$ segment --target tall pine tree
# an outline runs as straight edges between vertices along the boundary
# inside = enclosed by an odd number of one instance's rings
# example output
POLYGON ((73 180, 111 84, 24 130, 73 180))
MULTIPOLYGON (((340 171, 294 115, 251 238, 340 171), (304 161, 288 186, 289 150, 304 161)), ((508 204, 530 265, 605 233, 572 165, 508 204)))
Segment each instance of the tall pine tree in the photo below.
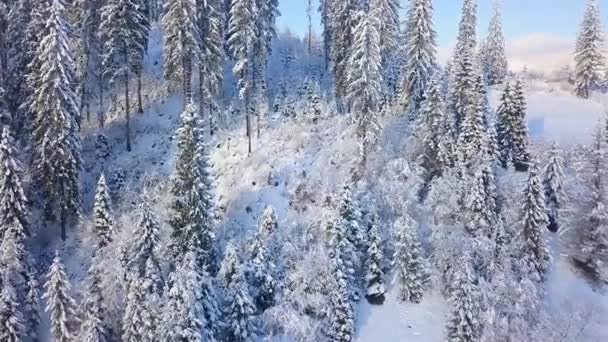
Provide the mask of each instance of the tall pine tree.
POLYGON ((558 232, 560 225, 560 219, 559 214, 564 204, 565 199, 564 190, 564 170, 564 161, 561 155, 561 152, 555 142, 547 154, 547 160, 543 174, 543 181, 548 212, 549 224, 548 229, 553 232, 558 232))
POLYGON ((402 77, 401 86, 401 101, 405 110, 413 116, 419 108, 424 98, 424 94, 428 86, 436 64, 437 45, 436 40, 437 35, 434 29, 433 18, 433 6, 431 0, 410 0, 405 25, 405 33, 404 62, 401 73, 402 77))
POLYGON ((145 52, 149 27, 144 9, 139 0, 108 0, 102 10, 100 32, 104 38, 103 67, 104 74, 111 84, 116 84, 118 78, 122 76, 123 80, 125 103, 125 130, 126 150, 131 152, 130 104, 129 81, 131 73, 138 73, 145 52))
POLYGON ((576 47, 574 56, 575 60, 575 91, 578 97, 588 98, 592 90, 598 86, 600 82, 599 72, 604 64, 604 58, 601 51, 603 40, 599 9, 596 0, 588 0, 587 6, 579 34, 576 43, 576 47))
POLYGON ((508 64, 505 49, 505 41, 502 29, 502 14, 499 0, 495 0, 494 5, 494 12, 490 22, 488 34, 485 43, 484 48, 481 52, 483 55, 483 65, 485 77, 488 83, 488 86, 492 86, 503 83, 508 71, 508 64))
POLYGON ((71 287, 64 265, 59 255, 59 252, 57 252, 47 276, 47 281, 45 285, 46 292, 43 297, 47 300, 47 304, 46 311, 49 313, 51 322, 51 333, 56 342, 70 342, 76 337, 78 320, 75 312, 76 304, 70 293, 71 287))
POLYGON ((98 181, 95 194, 94 211, 95 222, 94 223, 94 232, 98 240, 99 247, 102 248, 106 246, 112 242, 114 233, 114 221, 112 215, 112 205, 108 187, 107 187, 104 174, 102 173, 98 181))
POLYGON ((62 0, 52 0, 46 24, 46 31, 36 51, 34 63, 39 62, 30 80, 34 90, 28 102, 30 111, 34 114, 32 145, 32 171, 34 180, 46 200, 47 211, 59 216, 61 224, 61 236, 65 241, 67 225, 71 219, 77 219, 80 211, 80 194, 79 173, 81 165, 80 153, 79 116, 78 103, 74 89, 74 62, 69 47, 70 28, 66 20, 66 11, 62 0))

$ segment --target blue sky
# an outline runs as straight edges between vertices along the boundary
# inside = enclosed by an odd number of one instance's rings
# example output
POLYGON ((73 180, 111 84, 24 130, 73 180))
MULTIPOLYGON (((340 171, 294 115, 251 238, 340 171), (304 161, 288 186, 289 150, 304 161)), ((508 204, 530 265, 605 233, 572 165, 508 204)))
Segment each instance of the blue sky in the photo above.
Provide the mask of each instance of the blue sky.
MULTIPOLYGON (((576 35, 586 1, 582 0, 503 0, 504 25, 505 35, 510 38, 541 32, 573 37, 576 35)), ((461 1, 455 0, 434 0, 435 12, 435 23, 439 36, 439 45, 449 44, 454 40, 459 18, 461 1)), ((307 0, 280 0, 280 7, 282 14, 278 24, 281 29, 289 27, 291 31, 300 35, 306 32, 307 25, 305 15, 307 0)), ((485 32, 491 11, 492 0, 479 0, 479 33, 485 32)), ((320 29, 319 18, 316 11, 318 0, 313 0, 313 7, 315 16, 314 20, 317 33, 320 29)), ((608 0, 599 0, 604 18, 608 18, 608 0)), ((405 6, 406 0, 401 2, 405 6)))

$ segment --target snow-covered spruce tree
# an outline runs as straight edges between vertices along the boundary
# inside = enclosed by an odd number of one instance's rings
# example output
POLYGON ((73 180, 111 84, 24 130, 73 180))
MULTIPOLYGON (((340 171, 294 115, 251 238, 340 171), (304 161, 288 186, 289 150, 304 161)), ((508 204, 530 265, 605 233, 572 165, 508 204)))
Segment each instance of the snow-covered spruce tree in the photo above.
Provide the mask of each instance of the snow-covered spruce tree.
POLYGON ((350 185, 346 184, 343 188, 338 207, 338 219, 334 222, 329 222, 327 228, 329 236, 329 248, 339 250, 346 270, 346 274, 348 278, 353 300, 357 301, 360 298, 357 290, 358 283, 355 278, 360 272, 362 265, 362 254, 364 250, 365 240, 363 229, 361 225, 361 214, 351 191, 350 185))
POLYGON ((604 58, 601 50, 603 41, 599 9, 596 0, 588 0, 584 17, 576 43, 576 47, 574 56, 575 60, 575 91, 577 96, 584 98, 588 98, 592 90, 600 85, 600 71, 604 64, 604 58))
POLYGON ((261 313, 276 303, 277 282, 275 278, 276 277, 275 264, 271 254, 265 242, 258 247, 258 249, 250 263, 252 282, 254 293, 253 293, 256 305, 261 313))
POLYGON ((78 320, 76 314, 76 304, 70 293, 71 287, 64 265, 59 255, 56 251, 56 255, 50 268, 47 277, 47 281, 45 285, 46 292, 43 297, 47 302, 46 312, 50 314, 51 328, 51 333, 56 342, 72 342, 76 336, 78 320))
POLYGON ((131 152, 130 104, 129 85, 130 73, 138 73, 146 46, 149 26, 140 0, 108 0, 102 9, 100 33, 104 38, 103 67, 104 77, 112 84, 116 84, 118 78, 122 76, 123 80, 125 102, 125 130, 126 150, 131 152))
POLYGON ((250 72, 255 29, 256 19, 256 11, 255 0, 234 0, 231 5, 230 10, 230 18, 228 32, 228 39, 227 43, 231 55, 236 61, 232 71, 238 80, 238 86, 239 98, 242 102, 246 117, 246 132, 248 139, 248 152, 251 153, 252 149, 251 138, 252 140, 251 117, 251 106, 252 86, 250 80, 250 72))
POLYGON ((243 268, 239 260, 234 278, 228 287, 227 296, 228 302, 224 318, 226 326, 226 330, 228 340, 238 342, 250 342, 255 341, 256 335, 254 322, 255 316, 255 307, 252 299, 249 293, 248 287, 243 268))
POLYGON ((210 328, 206 321, 204 310, 203 301, 209 299, 203 297, 202 289, 203 281, 202 277, 207 275, 198 263, 196 254, 192 252, 188 252, 183 257, 175 271, 171 274, 170 278, 171 287, 168 291, 167 296, 167 302, 164 309, 161 331, 162 340, 167 341, 215 341, 214 333, 210 328))
POLYGON ((453 138, 449 133, 449 127, 450 123, 445 108, 438 78, 434 77, 430 82, 427 89, 424 101, 422 102, 418 118, 418 134, 423 146, 422 165, 427 172, 427 179, 431 180, 435 177, 441 175, 443 171, 451 165, 453 142, 453 138))
POLYGON ((524 191, 522 199, 521 222, 520 246, 522 255, 522 259, 526 260, 534 266, 534 270, 538 273, 539 279, 543 279, 549 268, 551 259, 544 235, 547 229, 549 222, 547 212, 543 186, 539 174, 538 168, 534 163, 529 171, 529 176, 527 185, 524 191))
POLYGON ((162 288, 163 279, 160 264, 160 259, 157 253, 160 242, 160 229, 159 224, 149 204, 145 194, 141 202, 138 207, 140 217, 138 225, 125 256, 128 259, 124 267, 126 274, 126 279, 129 286, 132 281, 138 280, 142 280, 142 286, 146 286, 147 293, 158 293, 162 288))
POLYGON ((505 50, 505 41, 502 29, 502 14, 499 0, 494 0, 494 12, 490 21, 488 35, 486 38, 483 51, 481 51, 483 58, 482 64, 486 81, 487 79, 488 87, 503 83, 508 71, 508 63, 505 50))
POLYGON ((101 273, 100 266, 97 260, 97 256, 93 256, 86 280, 86 285, 80 309, 81 315, 81 326, 80 334, 78 338, 80 341, 93 342, 105 342, 109 340, 109 335, 107 327, 104 323, 106 310, 103 301, 101 285, 101 273))
POLYGON ((213 215, 214 210, 212 188, 206 152, 206 146, 203 140, 203 134, 199 117, 193 104, 189 101, 181 116, 181 125, 177 132, 177 140, 178 148, 171 190, 173 197, 171 205, 172 212, 170 222, 173 229, 171 236, 172 251, 176 262, 188 251, 192 251, 198 256, 201 267, 204 263, 215 270, 217 263, 214 250, 213 215))
POLYGON ((528 133, 526 113, 526 102, 524 93, 523 84, 520 80, 517 80, 513 88, 513 99, 515 107, 515 111, 513 119, 514 126, 513 127, 513 163, 514 167, 517 171, 524 172, 528 170, 530 157, 528 150, 528 133))
POLYGON ((28 221, 29 211, 27 206, 28 201, 25 195, 21 179, 22 177, 22 168, 16 152, 14 148, 15 144, 8 126, 4 126, 0 143, 0 242, 6 232, 10 229, 19 229, 24 236, 29 234, 28 227, 28 221))
POLYGON ((448 301, 450 305, 447 324, 447 341, 452 342, 473 342, 478 341, 481 331, 481 295, 478 286, 476 276, 472 269, 470 258, 462 257, 455 266, 456 269, 453 275, 452 289, 448 301))
POLYGON ((252 56, 251 60, 252 80, 253 105, 256 116, 256 128, 258 138, 261 132, 261 113, 258 102, 263 101, 266 79, 267 58, 272 53, 272 40, 277 37, 275 22, 279 14, 278 7, 278 0, 255 0, 255 18, 252 56))
POLYGON ((559 230, 560 222, 559 213, 564 204, 565 199, 564 190, 564 180, 563 182, 564 173, 563 169, 564 163, 561 152, 555 142, 547 153, 547 160, 544 169, 543 176, 543 181, 547 205, 549 224, 548 228, 552 232, 556 232, 559 230))
POLYGON ((354 339, 355 327, 354 321, 355 313, 355 307, 353 303, 352 296, 351 282, 349 280, 349 267, 345 264, 345 260, 340 249, 332 249, 330 252, 331 269, 333 274, 329 296, 330 300, 327 320, 328 324, 326 335, 329 341, 336 342, 350 342, 354 339))
POLYGON ((394 252, 392 261, 395 272, 395 280, 399 286, 400 292, 399 296, 402 301, 409 301, 415 303, 420 303, 422 299, 424 290, 426 277, 425 264, 420 243, 418 239, 417 224, 406 211, 402 217, 396 220, 393 226, 394 232, 394 252))
POLYGON ((323 31, 322 35, 323 45, 323 54, 324 64, 325 70, 328 70, 331 64, 331 48, 333 44, 332 40, 333 32, 333 15, 332 17, 333 2, 336 0, 319 0, 319 4, 318 11, 319 13, 323 31))
POLYGON ((488 157, 484 148, 488 143, 488 136, 487 127, 485 123, 485 113, 483 109, 483 103, 485 100, 485 87, 481 75, 477 74, 474 78, 473 86, 474 88, 471 93, 474 99, 469 99, 469 104, 464 113, 457 142, 458 146, 457 157, 460 164, 472 173, 475 164, 488 157))
POLYGON ((24 318, 21 312, 16 291, 12 283, 6 279, 2 280, 0 290, 0 341, 7 342, 22 342, 26 335, 26 330, 24 318))
POLYGON ((409 5, 405 25, 405 53, 403 66, 401 72, 402 79, 400 88, 401 94, 401 101, 405 110, 413 116, 419 108, 422 102, 436 64, 437 45, 436 40, 436 33, 433 22, 433 5, 431 0, 409 0, 409 5))
POLYGON ((366 257, 366 273, 365 277, 367 292, 366 297, 370 303, 383 303, 385 294, 387 290, 385 285, 384 272, 384 262, 385 264, 382 242, 378 226, 378 219, 377 214, 373 214, 370 220, 370 228, 368 232, 368 240, 369 244, 366 257))
POLYGON ((25 317, 26 322, 27 334, 31 339, 35 341, 38 337, 38 328, 40 324, 39 305, 39 285, 36 276, 32 271, 28 275, 28 292, 26 296, 24 307, 25 317))
POLYGON ((456 46, 454 51, 451 80, 449 108, 454 114, 457 134, 460 131, 462 123, 471 107, 475 106, 476 96, 474 96, 476 71, 475 62, 476 36, 477 6, 477 0, 464 0, 463 5, 456 46))
POLYGON ((122 331, 122 341, 127 342, 153 342, 159 340, 158 331, 159 318, 151 298, 154 296, 150 294, 144 278, 134 278, 129 283, 127 291, 126 300, 123 318, 122 331))
MULTIPOLYGON (((101 88, 103 80, 101 77, 101 58, 103 46, 102 37, 98 34, 101 21, 101 10, 105 0, 74 0, 73 4, 76 9, 75 31, 78 32, 77 49, 79 53, 78 64, 78 70, 80 105, 80 116, 86 111, 86 118, 88 123, 90 120, 90 104, 94 90, 93 85, 94 84, 101 88)), ((102 120, 103 108, 99 108, 98 118, 100 123, 102 120)), ((100 96, 103 96, 103 90, 99 88, 100 96)))
POLYGON ((201 58, 203 46, 202 45, 202 34, 197 21, 197 5, 196 0, 169 0, 164 3, 164 13, 162 21, 163 30, 165 35, 164 40, 163 52, 165 65, 165 77, 170 80, 174 81, 181 82, 184 98, 185 107, 192 99, 192 83, 193 65, 201 58))
POLYGON ((30 50, 31 44, 29 43, 28 26, 32 19, 33 4, 31 0, 17 0, 8 7, 6 47, 7 69, 4 71, 3 86, 5 92, 4 97, 12 116, 12 127, 17 132, 22 132, 24 126, 28 120, 27 110, 20 109, 20 107, 26 99, 29 91, 26 80, 29 73, 28 66, 31 60, 32 54, 30 50))
MULTIPOLYGON (((360 3, 356 0, 351 0, 337 1, 333 0, 329 2, 331 21, 331 45, 330 50, 331 69, 334 81, 334 91, 338 106, 338 110, 343 111, 342 102, 349 93, 348 89, 350 72, 349 67, 352 54, 352 49, 355 39, 355 30, 359 17, 360 3)), ((379 45, 379 38, 376 43, 379 45)))
POLYGON ((225 249, 224 257, 221 263, 220 269, 218 273, 219 283, 225 288, 223 289, 228 289, 231 284, 234 280, 240 263, 240 258, 239 253, 236 246, 233 242, 229 242, 225 249))
POLYGON ((223 76, 224 57, 223 44, 223 31, 222 0, 197 0, 197 24, 201 33, 202 52, 198 67, 199 75, 199 108, 201 112, 201 118, 205 117, 205 108, 208 108, 207 114, 209 130, 212 135, 216 129, 216 124, 214 116, 214 110, 217 106, 215 102, 220 90, 221 83, 223 76))
POLYGON ((373 145, 380 129, 377 114, 382 95, 382 69, 380 43, 379 28, 381 24, 379 20, 379 9, 371 8, 369 12, 363 14, 354 30, 354 37, 348 67, 346 103, 354 115, 357 126, 357 133, 361 143, 361 154, 360 166, 364 169, 369 149, 373 145))
MULTIPOLYGON (((478 164, 471 180, 466 194, 464 215, 465 229, 473 236, 485 236, 489 238, 493 238, 492 230, 497 219, 495 210, 496 206, 495 199, 488 193, 486 188, 488 181, 486 177, 488 173, 484 172, 490 163, 484 160, 478 164)), ((490 170, 491 177, 493 175, 492 170, 490 170)), ((494 181, 491 178, 490 182, 494 181)))
POLYGON ((112 205, 108 187, 107 187, 104 174, 102 173, 99 178, 95 194, 94 211, 95 217, 94 232, 98 240, 98 245, 101 249, 112 242, 114 233, 114 222, 112 212, 112 205))
POLYGON ((61 224, 61 236, 65 241, 67 225, 70 220, 77 218, 80 211, 80 195, 79 172, 81 165, 79 128, 77 123, 79 115, 76 95, 74 91, 74 63, 69 48, 69 26, 65 19, 65 11, 63 0, 53 0, 49 12, 49 16, 46 22, 46 33, 36 51, 35 55, 40 64, 30 80, 35 87, 28 102, 29 110, 34 113, 33 130, 31 145, 32 154, 31 167, 35 184, 43 193, 48 211, 59 216, 61 224))
POLYGON ((378 29, 378 33, 380 37, 381 60, 384 66, 387 61, 390 54, 396 49, 398 42, 400 30, 400 25, 399 12, 401 8, 399 0, 371 0, 369 5, 371 10, 375 10, 378 11, 378 18, 382 24, 378 29))
POLYGON ((577 234, 578 240, 576 246, 578 250, 575 259, 581 262, 590 269, 594 276, 599 277, 606 262, 608 262, 608 210, 605 203, 605 187, 604 183, 605 175, 605 151, 602 143, 601 130, 598 130, 594 138, 593 149, 587 168, 588 177, 590 182, 591 198, 591 212, 585 215, 586 217, 585 223, 578 228, 577 234))
POLYGON ((514 132, 516 107, 511 82, 506 82, 504 89, 501 95, 500 102, 497 112, 497 120, 496 125, 498 157, 503 168, 507 168, 512 163, 514 146, 514 132))

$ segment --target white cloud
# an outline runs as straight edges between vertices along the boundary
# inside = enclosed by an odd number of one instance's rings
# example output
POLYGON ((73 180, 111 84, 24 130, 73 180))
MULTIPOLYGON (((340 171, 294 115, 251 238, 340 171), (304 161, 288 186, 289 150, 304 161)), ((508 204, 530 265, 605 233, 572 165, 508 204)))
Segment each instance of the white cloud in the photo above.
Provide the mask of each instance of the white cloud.
MULTIPOLYGON (((538 32, 525 35, 507 40, 506 46, 510 69, 514 71, 521 71, 525 66, 530 70, 546 72, 554 71, 562 67, 573 63, 573 55, 575 42, 575 38, 554 34, 538 32)), ((438 61, 443 64, 451 57, 454 43, 444 46, 440 46, 438 50, 438 61)))
POLYGON ((573 62, 573 55, 575 43, 574 38, 554 34, 542 33, 533 33, 527 35, 511 39, 506 42, 506 48, 511 70, 517 71, 522 70, 524 66, 531 70, 547 72, 553 71, 558 69, 573 62))

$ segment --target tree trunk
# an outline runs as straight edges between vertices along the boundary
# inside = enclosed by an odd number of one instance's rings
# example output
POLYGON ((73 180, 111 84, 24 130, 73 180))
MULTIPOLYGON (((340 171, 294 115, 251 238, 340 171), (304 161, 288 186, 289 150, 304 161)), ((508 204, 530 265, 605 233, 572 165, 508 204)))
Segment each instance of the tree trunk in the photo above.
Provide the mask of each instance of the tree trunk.
POLYGON ((124 73, 125 99, 125 116, 126 120, 125 124, 126 124, 125 130, 126 138, 126 149, 129 153, 132 149, 131 144, 130 120, 129 97, 129 72, 127 67, 128 63, 128 56, 129 55, 125 54, 125 69, 124 73))
POLYGON ((184 92, 184 109, 186 105, 186 104, 190 102, 192 99, 192 86, 191 82, 192 74, 192 66, 191 59, 189 56, 184 58, 183 62, 184 76, 183 82, 184 82, 183 86, 184 92))
POLYGON ((250 116, 249 110, 249 106, 247 104, 246 113, 246 128, 248 140, 248 154, 250 155, 252 151, 252 140, 250 116))
POLYGON ((100 71, 99 82, 99 110, 98 114, 99 128, 103 130, 105 123, 104 100, 104 92, 103 75, 103 71, 100 71))
MULTIPOLYGON (((80 115, 82 116, 85 106, 87 106, 88 102, 86 98, 87 96, 87 90, 86 83, 88 71, 85 71, 83 76, 81 80, 82 85, 81 83, 80 110, 80 115)), ((90 122, 90 118, 87 112, 87 122, 90 122)))
POLYGON ((65 209, 63 208, 61 208, 60 218, 61 232, 61 237, 62 241, 66 241, 67 237, 67 223, 65 209))
POLYGON ((213 136, 215 130, 215 126, 213 118, 214 115, 213 100, 211 97, 212 82, 210 78, 208 81, 208 86, 210 91, 210 95, 208 107, 208 113, 209 117, 208 119, 209 121, 210 135, 213 136))
POLYGON ((260 138, 260 117, 257 99, 258 93, 257 89, 258 77, 258 63, 256 56, 258 48, 254 48, 254 51, 252 61, 252 87, 251 91, 253 104, 251 104, 252 108, 255 112, 256 119, 257 123, 257 137, 260 138))
POLYGON ((137 89, 138 95, 137 93, 138 99, 138 112, 141 114, 145 113, 144 112, 143 108, 142 93, 142 67, 138 67, 137 71, 137 75, 138 81, 137 89))
POLYGON ((199 99, 199 111, 201 120, 202 122, 204 118, 205 98, 203 83, 204 81, 204 76, 202 67, 199 64, 198 72, 199 70, 199 81, 198 85, 199 99))

